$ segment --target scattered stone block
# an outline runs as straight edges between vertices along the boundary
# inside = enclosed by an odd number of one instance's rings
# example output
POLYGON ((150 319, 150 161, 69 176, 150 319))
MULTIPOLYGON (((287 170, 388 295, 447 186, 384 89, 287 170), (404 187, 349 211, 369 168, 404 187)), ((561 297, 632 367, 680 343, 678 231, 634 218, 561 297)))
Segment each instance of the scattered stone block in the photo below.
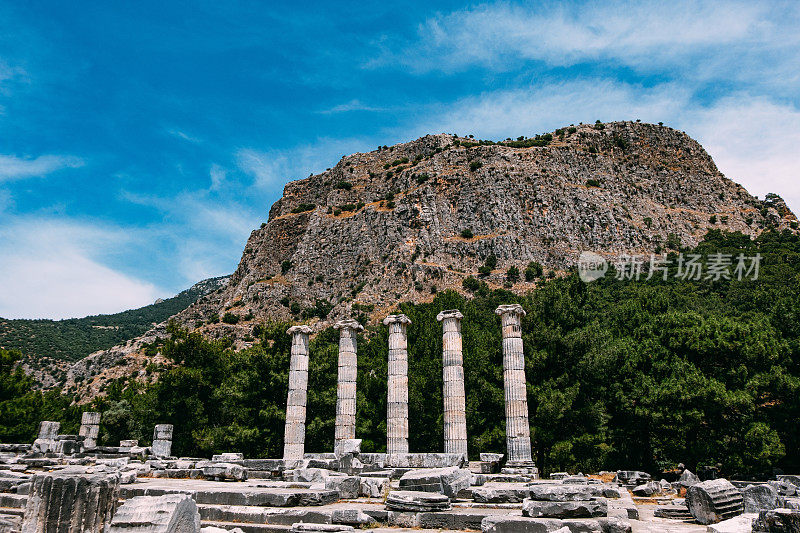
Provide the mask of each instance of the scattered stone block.
POLYGON ((708 526, 707 531, 711 533, 751 533, 754 520, 758 517, 758 513, 746 513, 708 526))
POLYGON ((503 503, 519 503, 529 496, 530 492, 528 488, 500 487, 483 487, 472 490, 473 502, 485 504, 490 503, 494 504, 503 503))
POLYGON ((220 481, 245 481, 248 477, 248 472, 246 468, 238 464, 221 462, 197 462, 197 468, 201 470, 204 477, 208 479, 220 481))
POLYGON ((399 481, 399 485, 402 490, 430 492, 437 492, 454 498, 461 490, 469 488, 471 479, 471 472, 467 469, 463 469, 455 467, 445 468, 412 470, 404 474, 399 481))
MULTIPOLYGON (((539 519, 506 515, 495 515, 485 517, 481 523, 481 531, 484 533, 553 533, 564 528, 562 521, 555 519, 539 519)), ((566 531, 570 531, 568 527, 566 531)))
POLYGON ((390 480, 388 477, 360 477, 360 487, 359 489, 360 495, 370 498, 379 498, 383 497, 385 490, 389 486, 390 480))
POLYGON ((200 531, 200 517, 195 501, 187 494, 169 494, 161 496, 140 496, 129 499, 116 511, 110 525, 108 533, 196 533, 200 531))
POLYGON ((221 453, 223 454, 213 455, 212 458, 212 462, 224 462, 243 461, 244 457, 242 453, 221 453))
POLYGON ((776 481, 770 481, 769 484, 774 487, 780 496, 784 496, 791 497, 798 495, 798 487, 788 481, 782 480, 778 480, 776 481))
POLYGON ((333 476, 325 478, 325 490, 334 490, 338 492, 341 499, 354 499, 358 497, 360 492, 360 479, 356 476, 333 476))
POLYGON ((351 532, 355 530, 352 526, 340 524, 323 524, 299 522, 291 525, 290 533, 315 533, 313 532, 326 533, 351 532))
POLYGON ((743 496, 728 480, 720 478, 699 483, 687 489, 686 503, 692 516, 701 524, 706 525, 729 519, 743 512, 743 496))
POLYGON ((356 527, 363 527, 375 523, 374 519, 359 509, 336 509, 332 511, 331 518, 331 522, 334 524, 341 524, 350 525, 356 527))
POLYGON ((680 485, 687 488, 696 484, 700 482, 699 477, 686 468, 682 473, 678 481, 680 485))
POLYGON ((486 474, 499 473, 500 471, 504 454, 494 453, 480 453, 480 472, 486 474))
POLYGON ((650 481, 651 477, 648 473, 639 471, 625 471, 621 470, 616 472, 615 481, 625 485, 638 485, 650 481))
POLYGON ((120 443, 120 448, 129 448, 138 447, 139 443, 139 441, 135 439, 129 439, 127 440, 121 440, 120 443))
POLYGON ((73 467, 54 472, 35 474, 32 479, 21 530, 24 533, 37 533, 63 530, 63 524, 69 524, 69 531, 102 531, 113 513, 118 496, 119 474, 91 473, 86 469, 73 467))
POLYGON ((780 502, 778 494, 775 488, 768 484, 759 484, 755 485, 749 485, 741 490, 743 498, 743 503, 744 513, 757 513, 761 511, 771 510, 780 507, 780 502))
POLYGON ((297 482, 324 482, 326 478, 338 475, 337 472, 330 470, 318 468, 298 468, 290 471, 290 480, 297 482))
POLYGON ((800 532, 800 511, 791 509, 777 509, 769 511, 761 511, 758 516, 753 522, 752 529, 752 533, 796 533, 800 532))
POLYGON ((421 512, 428 511, 441 511, 450 509, 450 500, 447 496, 437 493, 414 491, 393 491, 389 493, 386 502, 386 508, 395 511, 421 512))
POLYGON ((522 512, 523 516, 534 518, 585 518, 606 517, 608 510, 607 502, 603 499, 579 501, 545 501, 525 499, 523 503, 523 507, 522 512))
POLYGON ((343 439, 336 442, 334 448, 334 455, 337 460, 347 455, 355 456, 356 457, 360 455, 361 451, 361 447, 362 439, 343 439))
POLYGON ((619 492, 609 487, 605 487, 601 485, 563 485, 541 484, 531 484, 527 486, 529 493, 529 497, 534 500, 555 501, 582 501, 589 500, 601 497, 619 498, 619 492))
POLYGON ((627 520, 615 517, 608 517, 606 518, 600 518, 598 522, 603 533, 632 533, 632 524, 627 520))
POLYGON ((688 520, 693 518, 687 506, 678 504, 659 505, 654 511, 654 517, 680 520, 688 520))

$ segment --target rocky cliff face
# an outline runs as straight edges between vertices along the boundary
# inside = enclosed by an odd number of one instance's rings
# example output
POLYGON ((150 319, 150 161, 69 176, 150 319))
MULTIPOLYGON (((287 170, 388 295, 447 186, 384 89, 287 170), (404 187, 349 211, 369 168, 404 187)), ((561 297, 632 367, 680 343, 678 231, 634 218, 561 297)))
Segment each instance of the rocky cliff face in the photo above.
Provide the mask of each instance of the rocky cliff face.
MULTIPOLYGON (((508 267, 523 269, 532 260, 558 272, 574 264, 580 252, 589 250, 608 255, 660 251, 677 242, 694 246, 711 227, 757 235, 766 227, 796 227, 796 219, 778 196, 759 201, 739 185, 724 177, 704 149, 685 134, 667 127, 626 121, 557 130, 551 141, 487 144, 450 135, 430 135, 408 143, 342 158, 333 169, 287 184, 282 198, 272 206, 267 224, 252 232, 237 269, 226 287, 205 297, 176 317, 187 326, 200 327, 211 336, 235 336, 246 343, 253 324, 268 318, 329 322, 343 316, 365 314, 374 321, 402 300, 429 300, 434 292, 449 288, 461 290, 464 277, 475 276, 490 254, 497 256, 497 266, 485 279, 491 286, 503 284, 508 267)), ((523 280, 511 289, 524 292, 533 286, 523 280)))

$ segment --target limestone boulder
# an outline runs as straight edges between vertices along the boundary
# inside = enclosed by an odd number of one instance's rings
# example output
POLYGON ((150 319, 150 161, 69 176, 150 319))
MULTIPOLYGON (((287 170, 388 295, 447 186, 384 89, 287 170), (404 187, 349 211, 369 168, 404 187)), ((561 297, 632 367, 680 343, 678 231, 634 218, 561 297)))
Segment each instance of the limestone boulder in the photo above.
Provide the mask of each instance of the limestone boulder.
POLYGON ((389 477, 384 478, 380 477, 360 477, 360 486, 359 490, 360 496, 371 498, 381 498, 389 485, 390 481, 389 477))
POLYGON ((600 518, 598 522, 603 533, 632 533, 632 526, 629 520, 616 517, 608 517, 606 518, 600 518))
MULTIPOLYGON (((539 519, 507 515, 490 515, 482 519, 481 524, 481 531, 484 533, 553 533, 559 531, 563 531, 565 527, 562 521, 557 519, 539 519)), ((567 527, 567 531, 572 531, 567 527)))
POLYGON ((707 531, 711 533, 751 533, 754 520, 758 517, 758 513, 746 513, 708 526, 707 531))

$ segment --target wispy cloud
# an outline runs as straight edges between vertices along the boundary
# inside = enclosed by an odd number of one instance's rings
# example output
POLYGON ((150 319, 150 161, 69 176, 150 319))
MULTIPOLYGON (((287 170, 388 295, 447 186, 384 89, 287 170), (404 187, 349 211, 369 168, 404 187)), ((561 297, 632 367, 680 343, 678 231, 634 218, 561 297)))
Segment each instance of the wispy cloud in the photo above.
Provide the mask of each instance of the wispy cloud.
POLYGON ((797 33, 791 30, 800 21, 800 8, 795 4, 755 4, 751 2, 700 2, 683 0, 674 2, 607 2, 586 4, 580 7, 549 3, 530 3, 518 4, 507 2, 480 5, 433 16, 420 23, 416 42, 410 44, 392 43, 391 50, 374 62, 373 66, 398 63, 419 71, 456 71, 475 66, 501 71, 516 69, 524 61, 539 61, 552 66, 567 66, 589 61, 612 61, 643 70, 663 69, 665 65, 677 66, 688 57, 699 57, 704 64, 709 51, 725 52, 725 57, 734 59, 758 53, 782 54, 797 58, 797 33))
POLYGON ((77 168, 84 165, 84 160, 73 156, 51 155, 42 155, 35 158, 22 158, 12 155, 0 155, 0 182, 32 177, 41 177, 62 169, 69 168, 77 168))
POLYGON ((106 266, 98 257, 108 253, 109 247, 118 247, 126 238, 126 232, 116 229, 100 229, 98 225, 61 220, 26 218, 7 219, 0 229, 0 278, 8 281, 0 292, 0 316, 7 318, 67 318, 99 313, 112 313, 152 303, 160 294, 154 285, 137 279, 106 266))
POLYGON ((356 98, 346 103, 340 104, 328 109, 323 110, 318 113, 323 114, 333 114, 353 112, 381 112, 389 110, 385 107, 366 105, 356 98))

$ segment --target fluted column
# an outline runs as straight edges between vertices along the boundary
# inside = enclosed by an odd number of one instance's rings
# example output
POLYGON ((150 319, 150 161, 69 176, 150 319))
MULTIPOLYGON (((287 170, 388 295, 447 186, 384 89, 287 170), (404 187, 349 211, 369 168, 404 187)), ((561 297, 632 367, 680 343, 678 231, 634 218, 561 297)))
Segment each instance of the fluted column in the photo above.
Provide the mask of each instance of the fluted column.
POLYGON ((503 358, 507 448, 507 467, 514 468, 526 468, 533 469, 528 413, 523 345, 521 333, 521 319, 526 313, 520 304, 498 306, 495 312, 501 317, 502 325, 503 358))
POLYGON ((291 326, 286 333, 292 335, 291 354, 289 376, 289 386, 286 413, 284 447, 284 460, 303 460, 304 449, 308 378, 309 360, 309 335, 313 330, 307 325, 291 326))
POLYGON ((408 378, 407 325, 412 322, 406 315, 401 314, 387 316, 382 322, 389 327, 388 383, 387 414, 387 455, 408 453, 408 438, 409 434, 408 417, 408 378))
POLYGON ((463 316, 458 310, 447 310, 440 312, 437 316, 437 321, 442 322, 443 332, 443 388, 444 410, 444 453, 454 453, 467 455, 467 440, 464 373, 463 366, 461 323, 463 316))
POLYGON ((335 427, 335 443, 349 439, 355 439, 356 411, 357 354, 357 332, 364 329, 362 325, 355 320, 349 319, 337 322, 334 326, 340 332, 339 344, 337 397, 335 427))

